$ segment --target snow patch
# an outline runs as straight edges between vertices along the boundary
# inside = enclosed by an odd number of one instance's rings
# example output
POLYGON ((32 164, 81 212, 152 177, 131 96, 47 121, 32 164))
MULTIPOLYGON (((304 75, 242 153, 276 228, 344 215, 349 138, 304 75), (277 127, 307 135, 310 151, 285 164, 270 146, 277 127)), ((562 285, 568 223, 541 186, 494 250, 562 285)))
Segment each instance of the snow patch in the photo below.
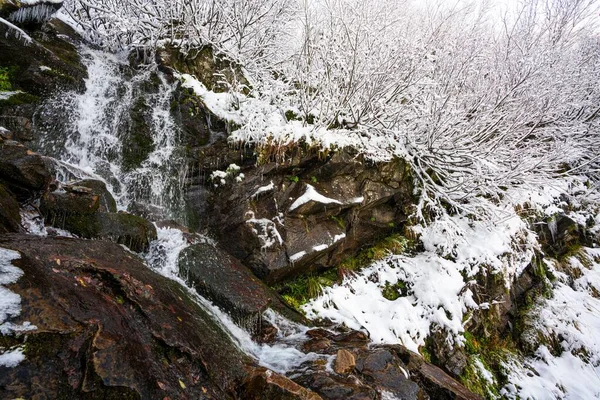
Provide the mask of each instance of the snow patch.
POLYGON ((307 202, 313 201, 324 204, 342 204, 341 202, 335 199, 329 198, 318 193, 315 188, 311 185, 307 183, 305 193, 297 199, 294 202, 290 207, 290 212, 304 204, 309 203, 307 202))
POLYGON ((253 233, 257 236, 261 243, 261 249, 265 250, 277 244, 281 245, 283 244, 283 240, 280 234, 277 229, 276 224, 272 221, 266 218, 255 218, 253 212, 249 212, 248 215, 250 218, 246 220, 246 223, 250 225, 253 233))
POLYGON ((25 356, 23 352, 23 348, 18 348, 6 351, 0 355, 0 367, 14 368, 23 361, 25 360, 25 356))
POLYGON ((269 185, 264 186, 260 187, 252 194, 251 198, 255 198, 257 197, 261 194, 269 192, 274 190, 274 184, 272 180, 269 185))

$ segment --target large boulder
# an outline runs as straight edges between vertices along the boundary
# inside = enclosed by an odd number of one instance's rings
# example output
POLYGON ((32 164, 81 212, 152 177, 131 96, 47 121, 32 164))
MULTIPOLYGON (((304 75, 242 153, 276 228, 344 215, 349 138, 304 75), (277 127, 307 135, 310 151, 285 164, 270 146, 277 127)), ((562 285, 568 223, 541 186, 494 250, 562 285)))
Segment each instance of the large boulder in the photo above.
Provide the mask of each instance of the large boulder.
POLYGON ((19 209, 19 205, 16 199, 5 186, 0 183, 0 234, 10 232, 19 232, 20 228, 21 220, 19 209))
POLYGON ((249 373, 242 390, 242 398, 246 400, 270 400, 274 399, 283 400, 323 400, 319 395, 301 386, 289 379, 281 375, 262 367, 250 367, 249 373))
POLYGON ((179 260, 180 275, 196 288, 200 293, 231 313, 238 322, 242 323, 252 330, 257 326, 261 315, 270 305, 273 297, 263 283, 259 280, 245 267, 241 263, 209 243, 198 243, 187 248, 180 253, 179 260))
POLYGON ((157 238, 156 226, 143 218, 124 212, 117 213, 103 211, 107 209, 114 209, 113 205, 106 196, 105 187, 99 184, 90 184, 88 181, 87 186, 96 186, 96 188, 81 186, 69 186, 69 191, 61 190, 47 193, 42 197, 40 209, 45 219, 46 223, 57 228, 66 230, 82 238, 110 240, 128 247, 133 251, 140 252, 147 249, 151 241, 157 238))
POLYGON ((279 160, 256 166, 263 156, 259 154, 257 159, 245 158, 243 152, 231 157, 229 152, 221 151, 217 154, 206 154, 198 169, 199 174, 190 191, 204 193, 201 198, 187 198, 190 202, 208 216, 203 225, 193 228, 209 228, 225 249, 252 269, 262 279, 271 284, 299 274, 336 266, 344 259, 401 229, 410 214, 413 201, 413 181, 406 163, 399 159, 386 163, 370 164, 362 156, 343 150, 323 157, 313 150, 302 150, 302 146, 298 146, 298 151, 279 160), (203 186, 203 191, 197 190, 196 186, 203 186))
POLYGON ((32 152, 20 143, 13 141, 0 139, 0 182, 4 183, 17 197, 20 200, 26 200, 40 194, 46 190, 52 180, 52 172, 48 162, 44 158, 37 154, 32 152))
POLYGON ((114 243, 79 239, 43 237, 8 234, 0 236, 0 247, 20 252, 20 259, 12 262, 25 273, 10 289, 21 297, 21 314, 9 322, 21 324, 28 320, 36 328, 16 336, 0 335, 0 347, 21 346, 26 359, 12 369, 0 365, 0 398, 43 398, 62 399, 71 398, 136 399, 238 399, 237 392, 248 375, 246 365, 251 362, 209 314, 189 297, 188 292, 178 284, 151 271, 134 255, 114 243))
POLYGON ((201 294, 212 301, 232 316, 235 321, 249 331, 259 340, 264 336, 268 336, 272 328, 262 317, 263 312, 271 308, 292 321, 308 324, 305 318, 296 311, 288 307, 278 294, 266 285, 238 260, 231 256, 209 241, 203 240, 195 240, 191 237, 192 244, 180 253, 178 262, 180 275, 201 294))

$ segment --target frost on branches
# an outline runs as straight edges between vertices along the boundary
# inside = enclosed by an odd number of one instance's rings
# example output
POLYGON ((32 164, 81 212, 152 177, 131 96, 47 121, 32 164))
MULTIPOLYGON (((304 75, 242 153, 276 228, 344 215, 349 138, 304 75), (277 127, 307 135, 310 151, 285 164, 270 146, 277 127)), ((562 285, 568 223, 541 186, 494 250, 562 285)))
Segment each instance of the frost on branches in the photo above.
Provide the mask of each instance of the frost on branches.
POLYGON ((69 5, 70 15, 99 43, 113 49, 143 47, 151 49, 168 41, 185 51, 207 45, 243 64, 253 88, 251 96, 238 95, 244 102, 241 129, 232 133, 231 140, 257 144, 285 144, 302 139, 318 137, 317 146, 354 146, 376 159, 403 156, 412 166, 421 190, 420 217, 439 214, 442 203, 460 210, 481 212, 481 197, 497 198, 509 187, 522 184, 537 185, 570 169, 599 182, 600 116, 600 39, 592 24, 597 0, 530 1, 502 12, 475 2, 430 2, 377 0, 369 3, 357 0, 296 1, 292 0, 130 0, 78 0, 69 5))

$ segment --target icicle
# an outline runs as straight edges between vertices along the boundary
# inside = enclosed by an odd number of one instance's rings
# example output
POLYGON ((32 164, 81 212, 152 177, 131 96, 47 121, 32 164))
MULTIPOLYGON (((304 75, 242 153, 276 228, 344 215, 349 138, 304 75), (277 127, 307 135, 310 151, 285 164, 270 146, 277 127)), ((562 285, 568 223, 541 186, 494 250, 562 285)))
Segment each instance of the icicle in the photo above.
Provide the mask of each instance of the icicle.
POLYGON ((57 12, 60 7, 60 3, 55 5, 51 5, 43 3, 39 3, 34 5, 23 6, 19 9, 11 14, 10 13, 9 20, 17 23, 36 22, 41 23, 49 20, 51 16, 57 12))

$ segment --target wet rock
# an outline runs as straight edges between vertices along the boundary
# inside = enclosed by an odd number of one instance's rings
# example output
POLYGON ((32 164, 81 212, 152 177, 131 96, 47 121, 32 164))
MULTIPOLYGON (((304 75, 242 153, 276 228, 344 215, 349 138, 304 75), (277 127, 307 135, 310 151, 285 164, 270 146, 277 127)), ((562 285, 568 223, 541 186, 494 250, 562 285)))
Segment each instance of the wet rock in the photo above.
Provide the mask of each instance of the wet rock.
POLYGON ((44 216, 46 223, 60 229, 64 229, 82 238, 110 240, 128 247, 135 252, 141 252, 148 248, 150 242, 157 237, 156 229, 153 224, 142 218, 131 214, 121 212, 117 213, 101 212, 101 206, 102 196, 92 193, 58 191, 46 194, 42 197, 40 210, 44 216))
POLYGON ((52 179, 52 173, 50 167, 43 157, 37 154, 32 152, 20 143, 12 141, 2 140, 0 143, 0 182, 2 182, 16 195, 18 200, 26 200, 39 194, 47 189, 52 179))
POLYGON ((449 400, 453 399, 460 400, 482 400, 479 396, 470 391, 461 384, 446 373, 441 369, 426 361, 419 355, 411 352, 402 346, 397 345, 395 346, 387 346, 390 351, 397 354, 407 367, 411 375, 411 379, 417 381, 430 397, 432 399, 449 400))
POLYGON ((193 285, 200 293, 231 313, 240 322, 244 322, 251 330, 255 330, 260 321, 261 314, 268 308, 271 303, 272 295, 262 282, 255 277, 252 273, 237 260, 223 252, 213 245, 208 243, 199 243, 189 247, 182 251, 179 257, 179 267, 181 276, 193 285))
MULTIPOLYGON (((297 146, 276 162, 267 162, 257 167, 238 154, 234 162, 241 167, 244 178, 225 180, 225 184, 215 184, 208 179, 213 170, 225 171, 232 160, 227 156, 213 158, 214 165, 203 164, 195 174, 197 180, 190 189, 204 195, 194 199, 209 217, 201 228, 210 228, 225 249, 248 266, 262 279, 271 284, 297 275, 338 265, 342 260, 398 230, 407 219, 413 199, 412 179, 404 161, 396 160, 386 164, 370 164, 360 157, 347 151, 341 151, 327 157, 320 157, 317 152, 297 146), (194 185, 204 185, 204 191, 194 190, 194 185)), ((258 153, 259 160, 264 156, 258 153)))
POLYGON ((84 179, 63 185, 63 190, 70 192, 76 192, 91 193, 98 197, 99 203, 99 211, 115 213, 117 212, 117 206, 114 198, 107 188, 105 183, 101 181, 92 179, 84 179))
MULTIPOLYGON (((0 101, 0 124, 13 132, 15 138, 22 141, 33 140, 34 121, 45 121, 48 116, 44 114, 43 118, 34 118, 37 112, 44 112, 38 108, 42 101, 56 94, 62 90, 71 90, 82 91, 86 89, 84 79, 88 74, 81 61, 75 43, 78 37, 74 30, 55 18, 41 27, 31 26, 35 31, 29 31, 29 39, 5 24, 0 24, 0 65, 7 69, 9 90, 17 93, 6 99, 0 101)), ((60 118, 64 118, 64 114, 60 113, 60 118)))
POLYGON ((332 344, 331 340, 324 337, 314 338, 310 339, 303 344, 303 351, 307 353, 313 352, 316 353, 322 353, 329 349, 332 344))
POLYGON ((8 190, 4 185, 0 184, 0 234, 10 232, 19 232, 20 228, 21 218, 19 211, 19 205, 15 197, 8 190))
POLYGON ((53 398, 226 399, 237 398, 237 391, 247 374, 244 365, 250 361, 206 312, 188 297, 188 292, 173 281, 158 275, 143 265, 139 258, 114 243, 76 239, 40 237, 8 234, 0 236, 0 246, 20 252, 22 258, 14 262, 25 274, 10 289, 20 295, 22 311, 14 323, 30 322, 38 328, 19 336, 0 336, 3 345, 24 345, 26 359, 14 368, 0 368, 0 398, 53 398))
POLYGON ((335 372, 339 374, 346 374, 352 372, 356 364, 355 356, 349 351, 344 349, 339 349, 335 361, 334 368, 335 372))
POLYGON ((318 393, 324 400, 370 400, 379 399, 377 392, 372 388, 362 383, 355 376, 343 377, 334 375, 324 371, 320 371, 311 373, 295 379, 304 386, 318 393))
POLYGON ((390 392, 399 398, 408 400, 413 399, 422 399, 424 395, 418 384, 410 380, 408 374, 408 369, 397 356, 387 349, 377 349, 374 351, 367 351, 358 355, 356 363, 356 369, 367 381, 369 385, 376 388, 380 392, 381 390, 390 392))
POLYGON ((249 400, 270 400, 274 399, 283 400, 321 400, 322 398, 317 394, 301 386, 289 379, 281 375, 275 373, 262 367, 253 367, 248 370, 250 372, 242 390, 242 398, 249 400))

